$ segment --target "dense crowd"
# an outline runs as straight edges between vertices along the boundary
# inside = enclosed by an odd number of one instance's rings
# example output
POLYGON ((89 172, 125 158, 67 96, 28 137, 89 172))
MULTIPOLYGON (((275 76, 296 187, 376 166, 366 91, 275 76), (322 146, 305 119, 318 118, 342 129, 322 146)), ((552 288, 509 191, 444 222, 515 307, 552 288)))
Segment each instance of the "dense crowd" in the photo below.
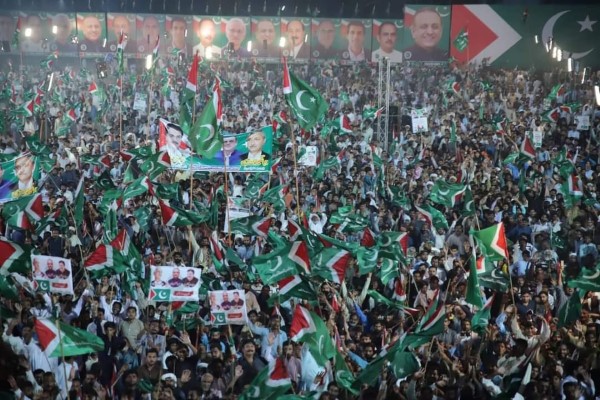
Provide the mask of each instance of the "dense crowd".
POLYGON ((105 80, 77 66, 39 72, 39 67, 1 73, 3 89, 13 93, 3 100, 4 129, 0 145, 2 155, 31 151, 27 138, 36 137, 50 149, 51 166, 38 180, 46 217, 74 202, 77 186, 83 174, 85 199, 82 222, 70 213, 63 224, 50 221, 41 229, 20 229, 3 218, 1 229, 7 240, 32 247, 34 253, 71 259, 75 295, 59 295, 32 290, 28 274, 6 277, 7 285, 17 287, 17 298, 2 297, 1 397, 20 399, 186 399, 251 398, 259 372, 281 359, 291 381, 290 398, 349 399, 469 399, 473 398, 594 399, 599 382, 598 338, 599 298, 595 292, 568 285, 587 271, 594 271, 598 260, 600 167, 600 112, 595 104, 591 76, 581 83, 578 74, 497 69, 479 65, 392 65, 389 141, 379 142, 377 120, 362 117, 364 110, 377 105, 377 65, 364 63, 348 66, 329 64, 295 65, 291 68, 329 102, 328 121, 346 115, 353 131, 321 134, 322 123, 310 132, 299 129, 283 100, 281 66, 231 60, 200 69, 197 113, 205 107, 216 73, 223 80, 224 131, 235 134, 273 123, 278 112, 287 110, 287 118, 277 132, 273 159, 281 158, 278 169, 261 177, 264 184, 289 186, 282 209, 246 193, 256 174, 164 171, 154 181, 178 186, 173 203, 186 209, 217 206, 218 219, 181 228, 164 225, 159 205, 149 192, 124 200, 116 211, 118 228, 124 228, 142 257, 146 272, 137 276, 121 272, 98 277, 83 270, 84 260, 102 243, 111 219, 98 178, 107 172, 117 190, 127 188, 129 160, 122 153, 157 144, 160 117, 177 123, 188 66, 164 63, 154 75, 110 72, 105 80), (274 249, 278 237, 289 240, 293 223, 305 227, 304 239, 321 234, 337 247, 354 249, 340 284, 308 275, 317 298, 293 298, 280 302, 277 285, 263 285, 252 261, 274 249), (492 306, 488 322, 475 324, 481 310, 466 299, 474 243, 470 234, 503 223, 509 248, 508 259, 490 262, 490 269, 509 275, 509 286, 481 285, 481 298, 492 306), (202 268, 201 301, 177 305, 147 300, 150 264, 202 268), (33 320, 51 317, 99 336, 105 344, 103 350, 77 357, 49 357, 39 346, 33 320), (337 352, 336 359, 322 360, 290 337, 289 332, 298 303, 322 318, 337 352), (409 348, 419 366, 406 375, 400 361, 376 364, 392 346, 420 327, 432 304, 445 303, 444 331, 409 348), (207 290, 244 290, 249 322, 244 325, 212 325, 207 290), (402 235, 403 258, 393 264, 392 279, 384 275, 381 260, 365 274, 359 251, 391 231, 402 235), (271 217, 271 235, 263 237, 224 230, 228 198, 242 198, 252 215, 271 217), (431 191, 440 182, 469 185, 475 211, 465 212, 465 198, 448 205, 431 202, 431 191), (50 71, 56 87, 41 100, 47 106, 32 117, 9 117, 28 91, 47 88, 50 71), (296 157, 303 146, 318 146, 320 163, 337 156, 341 162, 325 171, 298 165, 296 157), (542 132, 533 158, 515 159, 530 131, 542 132), (426 110, 428 130, 413 134, 408 116, 413 109, 426 110), (343 210, 362 222, 361 229, 347 229, 335 221, 343 210), (572 163, 577 195, 567 188, 560 167, 572 163), (426 205, 439 211, 446 223, 432 223, 420 212, 426 205), (133 109, 136 93, 150 93, 147 109, 133 109), (224 251, 225 267, 215 260, 215 237, 224 251), (62 128, 73 103, 77 120, 66 130, 62 128), (577 129, 576 116, 590 116, 589 129, 577 129), (90 93, 90 84, 104 87, 105 99, 90 93), (557 120, 542 117, 546 111, 558 108, 557 120), (340 357, 351 379, 341 379, 340 357), (363 373, 375 364, 377 374, 368 377, 363 373), (228 192, 221 197, 215 194, 220 187, 228 192), (89 161, 110 156, 101 164, 89 161))

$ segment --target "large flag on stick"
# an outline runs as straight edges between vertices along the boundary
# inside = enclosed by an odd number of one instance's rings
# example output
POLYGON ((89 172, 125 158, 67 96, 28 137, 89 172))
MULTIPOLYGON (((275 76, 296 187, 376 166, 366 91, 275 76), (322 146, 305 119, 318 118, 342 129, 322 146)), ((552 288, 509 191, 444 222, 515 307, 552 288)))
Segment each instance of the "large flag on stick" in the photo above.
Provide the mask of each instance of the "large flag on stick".
POLYGON ((211 158, 221 149, 223 141, 219 132, 223 117, 221 94, 221 81, 217 78, 214 85, 211 98, 194 124, 189 134, 189 139, 194 150, 198 154, 207 158, 211 158))
POLYGON ((189 134, 193 123, 192 118, 196 104, 195 103, 195 98, 197 91, 197 80, 199 60, 198 54, 196 53, 193 58, 192 64, 189 71, 188 76, 184 90, 181 105, 179 122, 184 133, 189 134))
POLYGON ((284 69, 283 78, 283 91, 287 103, 297 120, 299 125, 306 130, 312 129, 321 119, 328 109, 327 103, 321 95, 316 90, 289 71, 286 57, 283 60, 284 69))
POLYGON ((101 351, 104 349, 104 342, 100 337, 92 334, 84 330, 73 327, 67 324, 57 324, 47 319, 39 319, 35 321, 35 330, 37 334, 40 346, 44 352, 48 357, 76 356, 101 351))

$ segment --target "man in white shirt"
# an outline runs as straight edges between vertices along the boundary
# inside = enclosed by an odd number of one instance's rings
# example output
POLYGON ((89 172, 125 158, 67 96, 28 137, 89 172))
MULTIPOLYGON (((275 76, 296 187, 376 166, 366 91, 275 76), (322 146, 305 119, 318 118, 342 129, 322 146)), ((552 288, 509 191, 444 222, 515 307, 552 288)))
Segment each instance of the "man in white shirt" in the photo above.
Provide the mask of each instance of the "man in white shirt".
POLYGON ((397 38, 397 28, 393 22, 384 22, 379 26, 379 30, 376 38, 380 46, 380 48, 372 52, 372 61, 376 62, 383 58, 387 58, 391 62, 402 62, 402 52, 395 49, 395 45, 397 38))
POLYGON ((193 48, 194 55, 196 52, 201 56, 208 59, 216 58, 220 58, 222 49, 219 47, 212 44, 216 34, 215 24, 212 19, 205 18, 201 20, 197 26, 196 33, 201 42, 193 48))
POLYGON ((371 55, 370 50, 364 48, 365 34, 365 27, 363 23, 359 21, 350 21, 347 32, 348 48, 347 52, 342 53, 343 58, 352 61, 365 61, 371 59, 371 55))

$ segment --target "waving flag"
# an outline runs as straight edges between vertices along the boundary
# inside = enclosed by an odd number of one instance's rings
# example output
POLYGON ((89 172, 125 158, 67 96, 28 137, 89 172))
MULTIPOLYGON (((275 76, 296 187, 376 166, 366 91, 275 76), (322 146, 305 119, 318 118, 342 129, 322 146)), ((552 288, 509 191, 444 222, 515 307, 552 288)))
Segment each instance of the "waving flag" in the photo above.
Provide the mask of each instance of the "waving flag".
POLYGON ((289 71, 286 57, 283 61, 284 70, 283 75, 283 91, 287 103, 297 120, 299 125, 306 130, 312 129, 322 118, 328 108, 327 102, 323 98, 317 91, 305 82, 301 80, 289 71))
POLYGON ((37 334, 40 347, 44 352, 47 357, 53 357, 74 356, 97 352, 104 350, 104 341, 98 336, 90 333, 85 330, 76 328, 67 324, 59 324, 47 319, 36 319, 34 325, 34 329, 37 334))

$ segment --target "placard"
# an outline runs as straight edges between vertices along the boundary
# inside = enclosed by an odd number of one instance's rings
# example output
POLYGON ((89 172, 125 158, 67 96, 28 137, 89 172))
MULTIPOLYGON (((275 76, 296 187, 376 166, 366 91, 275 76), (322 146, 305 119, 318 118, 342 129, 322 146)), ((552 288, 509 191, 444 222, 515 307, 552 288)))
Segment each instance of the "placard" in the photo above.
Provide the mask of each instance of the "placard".
POLYGON ((165 302, 182 301, 195 301, 199 300, 199 290, 201 283, 201 269, 188 267, 158 266, 151 266, 149 298, 149 300, 165 302))
POLYGON ((588 115, 583 115, 579 116, 575 116, 576 123, 577 125, 576 129, 580 131, 585 131, 590 129, 590 119, 588 115))
POLYGON ((73 287, 71 261, 68 259, 57 257, 38 255, 31 255, 32 275, 34 282, 34 289, 46 292, 65 294, 73 294, 73 287))
POLYGON ((136 93, 134 99, 133 109, 142 112, 146 112, 147 110, 147 94, 143 93, 136 93))
POLYGON ((211 323, 214 325, 226 325, 230 324, 237 325, 242 325, 247 323, 247 311, 245 299, 245 290, 229 290, 227 291, 210 291, 208 294, 211 313, 211 323))
POLYGON ((317 164, 318 149, 317 146, 305 146, 305 153, 299 158, 298 162, 300 165, 307 166, 316 166, 317 164))

